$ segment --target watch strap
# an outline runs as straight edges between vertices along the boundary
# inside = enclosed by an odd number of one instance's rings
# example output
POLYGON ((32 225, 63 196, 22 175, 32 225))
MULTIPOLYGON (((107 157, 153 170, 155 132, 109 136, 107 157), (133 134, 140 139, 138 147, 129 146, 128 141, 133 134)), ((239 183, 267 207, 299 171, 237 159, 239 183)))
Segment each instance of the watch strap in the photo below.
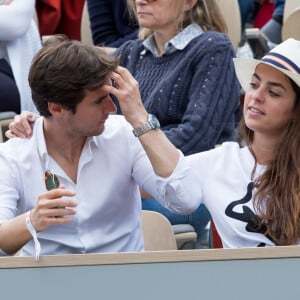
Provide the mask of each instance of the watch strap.
POLYGON ((155 116, 149 113, 147 122, 141 126, 133 129, 133 132, 134 136, 138 137, 145 133, 150 131, 153 130, 158 130, 160 129, 160 125, 159 122, 155 116))
POLYGON ((133 129, 133 134, 137 137, 138 137, 147 132, 153 129, 153 128, 149 122, 148 120, 145 124, 140 127, 139 127, 133 129))

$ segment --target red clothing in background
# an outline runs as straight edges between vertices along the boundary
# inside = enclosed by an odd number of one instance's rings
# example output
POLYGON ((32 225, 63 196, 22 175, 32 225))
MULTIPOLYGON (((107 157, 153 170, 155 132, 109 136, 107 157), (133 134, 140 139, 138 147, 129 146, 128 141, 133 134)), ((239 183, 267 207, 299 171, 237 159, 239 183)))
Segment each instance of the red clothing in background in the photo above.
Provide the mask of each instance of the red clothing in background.
POLYGON ((274 9, 274 3, 269 3, 268 1, 264 1, 266 2, 262 4, 255 18, 254 23, 254 27, 257 28, 262 28, 272 17, 272 16, 274 9))
POLYGON ((81 20, 83 8, 85 0, 36 0, 36 8, 39 25, 39 30, 41 35, 48 35, 62 33, 66 35, 71 39, 80 40, 81 24, 81 20))

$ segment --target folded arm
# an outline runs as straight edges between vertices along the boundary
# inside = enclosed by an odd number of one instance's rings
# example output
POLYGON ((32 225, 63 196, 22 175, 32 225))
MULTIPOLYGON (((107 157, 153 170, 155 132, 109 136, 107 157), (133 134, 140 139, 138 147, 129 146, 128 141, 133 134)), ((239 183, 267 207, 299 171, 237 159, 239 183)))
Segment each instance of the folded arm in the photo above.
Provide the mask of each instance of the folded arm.
POLYGON ((27 30, 32 20, 35 10, 35 0, 14 0, 6 5, 0 5, 0 40, 5 41, 15 40, 24 34, 27 30))

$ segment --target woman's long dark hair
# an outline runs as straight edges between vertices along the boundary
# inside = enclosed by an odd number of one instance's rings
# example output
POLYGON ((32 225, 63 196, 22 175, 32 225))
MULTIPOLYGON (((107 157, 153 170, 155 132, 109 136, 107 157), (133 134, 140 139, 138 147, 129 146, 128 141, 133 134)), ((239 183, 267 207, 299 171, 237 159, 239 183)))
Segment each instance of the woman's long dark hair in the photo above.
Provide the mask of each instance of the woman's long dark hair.
MULTIPOLYGON (((255 180, 254 184, 257 189, 254 199, 254 205, 263 225, 267 227, 267 233, 277 245, 291 245, 297 243, 300 237, 300 87, 290 80, 293 88, 296 94, 296 98, 294 110, 295 117, 285 128, 275 153, 275 157, 261 176, 255 180)), ((253 141, 254 132, 246 126, 244 119, 242 119, 240 127, 241 138, 250 148, 253 141)), ((252 153, 256 161, 255 153, 252 153)))

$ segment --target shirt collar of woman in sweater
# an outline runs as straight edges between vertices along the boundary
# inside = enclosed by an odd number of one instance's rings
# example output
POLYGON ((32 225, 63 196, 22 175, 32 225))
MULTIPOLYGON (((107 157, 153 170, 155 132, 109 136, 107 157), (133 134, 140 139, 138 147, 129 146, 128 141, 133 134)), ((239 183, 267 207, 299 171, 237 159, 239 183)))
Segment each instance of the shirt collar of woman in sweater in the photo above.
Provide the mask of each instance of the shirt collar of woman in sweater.
MULTIPOLYGON (((202 34, 203 32, 202 28, 198 25, 194 23, 188 26, 180 32, 168 42, 165 45, 165 55, 171 54, 177 50, 182 50, 196 37, 202 34)), ((140 54, 146 54, 147 51, 149 51, 154 55, 152 56, 158 57, 159 55, 154 38, 153 34, 144 40, 143 44, 145 48, 145 50, 140 54)))

